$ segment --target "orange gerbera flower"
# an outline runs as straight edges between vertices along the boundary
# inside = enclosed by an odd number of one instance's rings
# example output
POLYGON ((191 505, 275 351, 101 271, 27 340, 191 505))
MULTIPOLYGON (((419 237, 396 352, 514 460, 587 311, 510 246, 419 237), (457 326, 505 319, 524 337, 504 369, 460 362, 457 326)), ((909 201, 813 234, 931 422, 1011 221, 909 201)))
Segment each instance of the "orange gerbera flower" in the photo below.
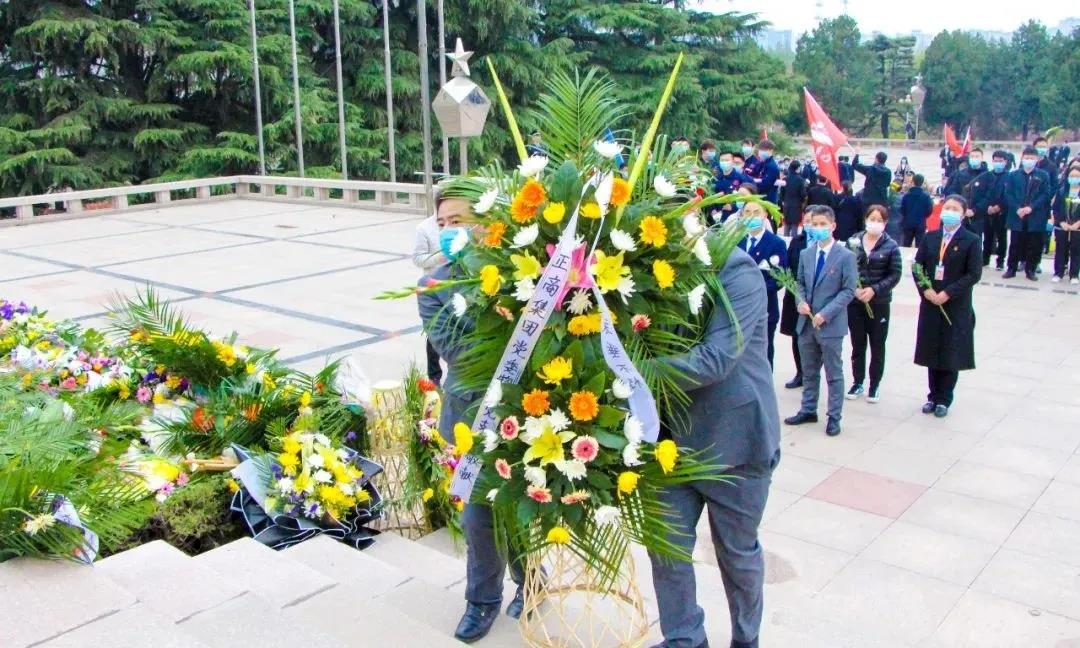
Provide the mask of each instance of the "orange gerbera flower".
POLYGON ((485 236, 482 242, 484 246, 495 248, 500 247, 507 228, 506 224, 502 222, 492 222, 486 227, 485 236))
POLYGON ((548 392, 540 389, 536 389, 524 395, 522 399, 522 406, 526 413, 532 416, 541 416, 548 412, 550 408, 550 404, 548 392))
POLYGON ((630 196, 630 190, 629 183, 624 179, 616 177, 613 182, 610 203, 616 207, 620 207, 628 203, 630 196))
POLYGON ((599 412, 599 405, 596 395, 590 391, 587 390, 574 393, 571 397, 569 404, 570 413, 573 418, 578 421, 590 421, 596 418, 599 412))
POLYGON ((517 194, 516 198, 520 198, 526 206, 536 209, 546 201, 547 195, 543 185, 534 179, 529 179, 523 186, 517 194))
POLYGON ((525 223, 530 221, 537 216, 538 207, 527 205, 520 192, 513 200, 510 207, 510 213, 513 220, 517 223, 525 223))

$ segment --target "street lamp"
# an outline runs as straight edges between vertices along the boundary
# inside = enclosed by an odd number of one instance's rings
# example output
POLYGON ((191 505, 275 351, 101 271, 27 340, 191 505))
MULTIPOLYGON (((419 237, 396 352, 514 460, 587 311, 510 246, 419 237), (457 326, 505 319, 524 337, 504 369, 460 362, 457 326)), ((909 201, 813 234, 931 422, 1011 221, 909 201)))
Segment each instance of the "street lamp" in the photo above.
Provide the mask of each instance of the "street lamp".
POLYGON ((452 77, 439 91, 433 102, 433 108, 437 119, 444 133, 449 137, 459 137, 460 153, 460 174, 465 175, 468 169, 467 152, 467 138, 481 136, 491 105, 490 101, 479 86, 469 78, 468 60, 472 53, 464 50, 462 42, 458 37, 455 52, 446 54, 453 63, 452 77))
POLYGON ((918 74, 915 78, 915 83, 910 90, 910 98, 915 111, 915 141, 918 141, 919 124, 922 106, 927 92, 921 83, 922 76, 918 74))

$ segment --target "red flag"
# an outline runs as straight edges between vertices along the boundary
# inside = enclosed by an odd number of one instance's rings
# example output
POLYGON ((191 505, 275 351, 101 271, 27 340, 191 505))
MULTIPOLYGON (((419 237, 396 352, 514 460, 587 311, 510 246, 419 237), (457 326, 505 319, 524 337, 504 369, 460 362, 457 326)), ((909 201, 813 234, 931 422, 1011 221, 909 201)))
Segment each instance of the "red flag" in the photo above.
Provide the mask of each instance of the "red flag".
POLYGON ((964 148, 957 140, 953 129, 948 124, 944 124, 944 138, 952 156, 957 157, 964 155, 964 148))
POLYGON ((761 127, 760 139, 759 141, 767 140, 768 136, 767 131, 765 127, 761 127))
POLYGON ((837 162, 837 153, 840 147, 848 143, 845 135, 835 125, 806 88, 804 87, 805 109, 810 129, 813 149, 819 173, 827 178, 834 190, 840 190, 841 186, 837 162))

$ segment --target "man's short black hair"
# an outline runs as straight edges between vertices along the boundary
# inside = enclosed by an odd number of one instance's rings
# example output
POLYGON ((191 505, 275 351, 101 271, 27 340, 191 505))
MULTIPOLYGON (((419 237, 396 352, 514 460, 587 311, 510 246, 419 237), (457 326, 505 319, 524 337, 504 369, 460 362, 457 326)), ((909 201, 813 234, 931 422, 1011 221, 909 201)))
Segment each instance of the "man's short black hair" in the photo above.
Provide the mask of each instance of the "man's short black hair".
POLYGON ((973 147, 969 152, 969 156, 977 152, 978 153, 983 153, 983 150, 979 147, 973 147))
POLYGON ((914 186, 918 187, 922 187, 925 182, 925 177, 921 174, 915 174, 912 181, 914 186))
POLYGON ((1032 145, 1037 145, 1039 142, 1048 143, 1047 137, 1040 135, 1034 138, 1032 145))
POLYGON ((837 159, 841 162, 848 162, 849 160, 849 156, 847 155, 840 155, 837 159))
POLYGON ((1021 155, 1029 155, 1038 156, 1038 150, 1033 146, 1026 146, 1023 150, 1021 155))
POLYGON ((952 201, 958 201, 962 206, 964 212, 968 209, 968 203, 966 199, 962 196, 958 194, 951 194, 946 196, 942 202, 943 206, 945 202, 952 201))
POLYGON ((883 164, 887 161, 887 154, 883 151, 879 151, 875 156, 876 163, 883 164))
POLYGON ((702 151, 712 149, 716 149, 715 143, 711 139, 703 140, 699 147, 699 151, 702 151))
POLYGON ((808 207, 807 211, 810 213, 811 219, 815 216, 824 216, 831 222, 835 222, 836 218, 835 213, 832 208, 826 205, 813 205, 808 207))
POLYGON ((1005 150, 998 149, 993 152, 992 157, 994 159, 999 159, 1003 161, 1008 161, 1008 154, 1005 150))
POLYGON ((752 140, 748 139, 744 139, 741 143, 742 144, 750 145, 751 147, 754 146, 754 142, 752 140))
POLYGON ((734 157, 732 158, 737 158, 745 162, 745 156, 740 152, 742 151, 733 151, 729 153, 734 157))
POLYGON ((775 146, 771 140, 767 139, 763 139, 758 145, 759 150, 774 150, 775 146))

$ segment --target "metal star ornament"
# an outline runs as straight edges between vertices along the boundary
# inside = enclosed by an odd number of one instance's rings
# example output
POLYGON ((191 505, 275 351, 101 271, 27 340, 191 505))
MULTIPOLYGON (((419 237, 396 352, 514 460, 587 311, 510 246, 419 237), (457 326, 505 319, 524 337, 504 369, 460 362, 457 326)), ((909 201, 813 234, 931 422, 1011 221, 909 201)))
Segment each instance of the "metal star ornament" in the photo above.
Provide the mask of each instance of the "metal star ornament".
POLYGON ((452 76, 463 76, 468 77, 470 72, 468 60, 474 52, 465 51, 462 41, 459 37, 456 42, 456 46, 454 51, 445 55, 453 62, 452 71, 452 76))

